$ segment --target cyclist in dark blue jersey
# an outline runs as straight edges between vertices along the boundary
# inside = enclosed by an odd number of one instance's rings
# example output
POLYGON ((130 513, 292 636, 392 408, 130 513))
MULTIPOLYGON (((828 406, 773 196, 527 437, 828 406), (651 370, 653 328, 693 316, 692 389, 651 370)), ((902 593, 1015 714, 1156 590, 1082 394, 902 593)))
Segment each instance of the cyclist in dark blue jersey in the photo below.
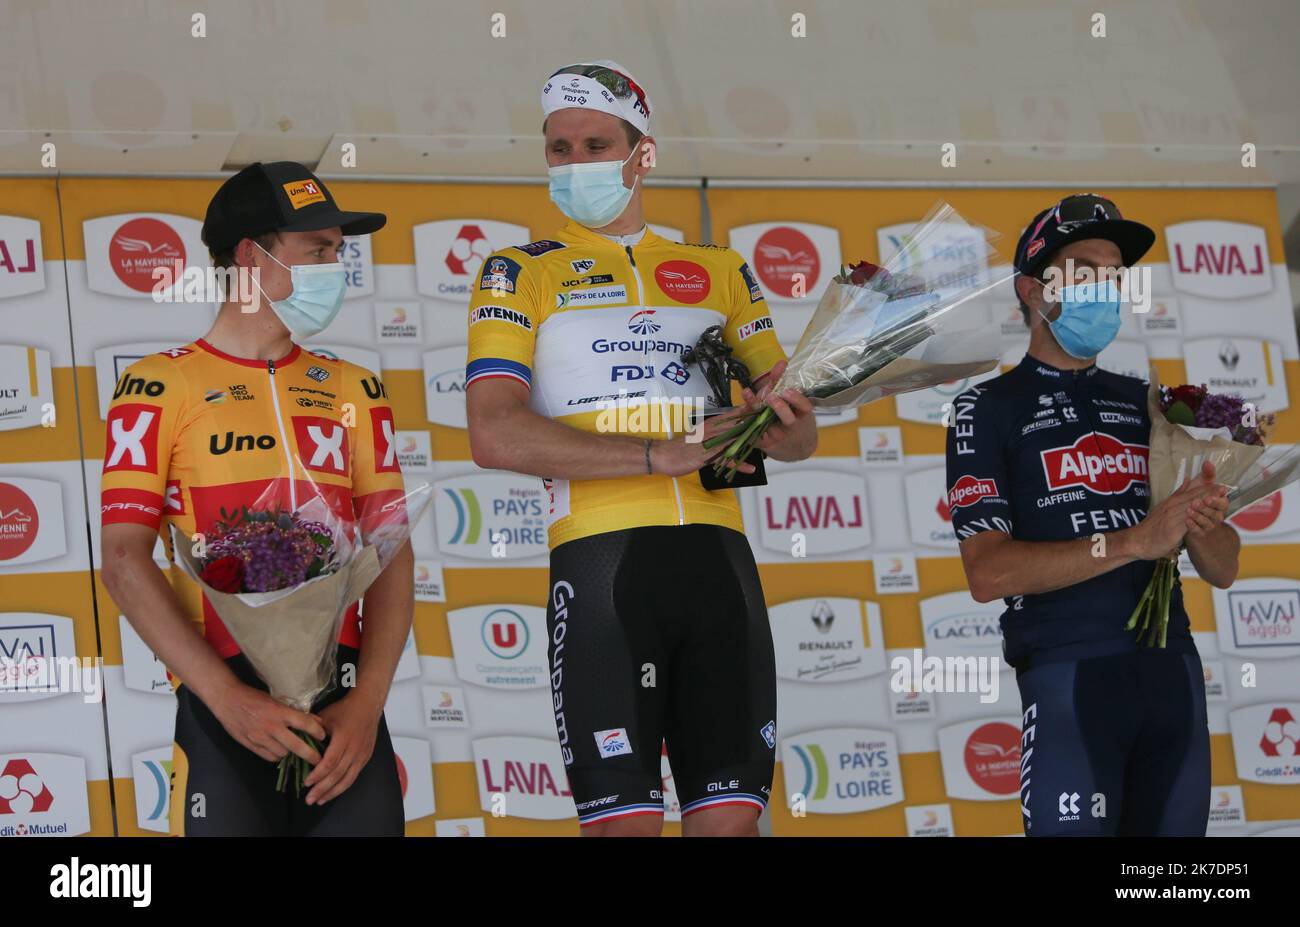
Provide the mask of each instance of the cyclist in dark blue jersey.
POLYGON ((1006 600, 1002 621, 1004 658, 1015 668, 1022 702, 1021 809, 1026 835, 1204 835, 1209 813, 1210 757, 1202 670, 1178 584, 1174 590, 1166 648, 1143 648, 1125 626, 1159 560, 1185 546, 1200 577, 1223 589, 1236 579, 1239 538, 1225 522, 1227 489, 1215 482, 1212 464, 1159 505, 1149 507, 1147 469, 1149 422, 1145 382, 1097 368, 1096 357, 1114 338, 1121 322, 1120 270, 1136 263, 1156 237, 1148 227, 1123 218, 1111 200, 1089 194, 1068 197, 1033 218, 1015 251, 1016 293, 1032 336, 1026 357, 1012 371, 971 388, 955 400, 946 442, 949 504, 971 593, 978 601, 1006 600))

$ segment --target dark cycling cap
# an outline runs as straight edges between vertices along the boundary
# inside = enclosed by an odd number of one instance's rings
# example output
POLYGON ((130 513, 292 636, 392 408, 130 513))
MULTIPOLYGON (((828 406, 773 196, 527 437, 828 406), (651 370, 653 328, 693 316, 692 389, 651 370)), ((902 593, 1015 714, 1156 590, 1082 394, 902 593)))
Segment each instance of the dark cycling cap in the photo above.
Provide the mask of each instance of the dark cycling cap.
POLYGON ((201 233, 202 241, 214 254, 226 251, 243 239, 273 231, 303 232, 339 227, 344 235, 359 235, 375 232, 385 225, 387 217, 383 213, 342 211, 325 185, 307 167, 295 162, 281 161, 268 163, 257 162, 241 170, 223 183, 209 204, 201 233))
POLYGON ((1110 199, 1094 194, 1075 194, 1038 213, 1021 236, 1016 249, 1014 261, 1015 271, 1026 276, 1035 276, 1049 261, 1053 253, 1065 245, 1080 240, 1096 238, 1111 241, 1120 248, 1124 267, 1131 266, 1141 259, 1155 241, 1155 232, 1143 224, 1123 218, 1118 208, 1110 199))

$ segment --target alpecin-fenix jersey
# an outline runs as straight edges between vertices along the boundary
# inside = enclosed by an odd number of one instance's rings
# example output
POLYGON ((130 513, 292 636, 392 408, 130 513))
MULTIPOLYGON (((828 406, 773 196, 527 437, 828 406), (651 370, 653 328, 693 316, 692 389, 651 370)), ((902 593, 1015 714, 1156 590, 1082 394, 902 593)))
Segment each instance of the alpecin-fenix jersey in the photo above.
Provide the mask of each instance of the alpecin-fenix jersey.
MULTIPOLYGON (((665 439, 682 426, 676 412, 699 401, 707 408, 711 390, 697 367, 684 368, 679 357, 710 325, 722 326, 725 341, 756 378, 784 359, 761 288, 746 262, 730 247, 678 244, 647 230, 636 244, 616 242, 571 220, 555 237, 496 251, 484 261, 469 308, 467 389, 487 378, 504 377, 528 386, 531 410, 580 430, 665 439)), ((680 477, 647 474, 613 479, 544 481, 550 495, 549 547, 580 538, 640 526, 706 523, 742 530, 741 514, 733 491, 705 491, 696 473, 680 477)))
MULTIPOLYGON (((946 445, 948 504, 959 543, 983 531, 1000 531, 1022 541, 1051 541, 1090 537, 1132 527, 1146 516, 1149 503, 1148 470, 1149 419, 1144 381, 1110 372, 1093 365, 1079 370, 1061 370, 1026 355, 1019 365, 1004 374, 973 386, 955 399, 946 445)), ((1037 649, 1132 635, 1123 628, 1155 569, 1155 561, 1134 561, 1072 586, 1046 593, 1009 596, 1001 620, 1006 658, 1011 663, 1037 649)), ((1169 637, 1191 636, 1180 584, 1176 584, 1170 610, 1169 637)))
MULTIPOLYGON (((387 506, 404 518, 403 482, 396 451, 393 413, 380 377, 357 365, 297 346, 274 362, 234 357, 200 339, 183 346, 147 356, 129 366, 119 378, 108 413, 101 490, 102 524, 134 523, 162 532, 167 556, 174 561, 168 524, 175 524, 187 538, 198 532, 210 535, 221 514, 256 504, 274 483, 270 497, 289 511, 318 494, 350 529, 366 532, 387 506)), ((240 651, 197 584, 173 564, 169 578, 185 610, 220 656, 228 659, 240 651)), ((358 604, 354 603, 345 616, 338 642, 359 648, 358 604)))

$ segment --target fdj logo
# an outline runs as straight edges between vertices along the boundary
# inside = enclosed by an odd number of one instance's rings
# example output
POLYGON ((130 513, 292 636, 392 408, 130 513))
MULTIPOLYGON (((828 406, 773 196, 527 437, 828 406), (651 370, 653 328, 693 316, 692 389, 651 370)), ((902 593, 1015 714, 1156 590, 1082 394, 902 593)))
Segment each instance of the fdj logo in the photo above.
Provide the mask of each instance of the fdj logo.
POLYGON ((160 396, 165 390, 164 384, 159 381, 146 380, 140 377, 134 377, 124 374, 118 382, 113 394, 113 399, 117 399, 124 395, 138 395, 142 394, 152 397, 160 396))
POLYGON ((690 376, 690 372, 676 362, 671 362, 661 371, 661 375, 665 378, 678 385, 682 385, 686 383, 690 376))
POLYGON ((622 380, 633 381, 654 377, 654 369, 651 364, 644 367, 633 365, 615 365, 611 370, 611 382, 622 380))

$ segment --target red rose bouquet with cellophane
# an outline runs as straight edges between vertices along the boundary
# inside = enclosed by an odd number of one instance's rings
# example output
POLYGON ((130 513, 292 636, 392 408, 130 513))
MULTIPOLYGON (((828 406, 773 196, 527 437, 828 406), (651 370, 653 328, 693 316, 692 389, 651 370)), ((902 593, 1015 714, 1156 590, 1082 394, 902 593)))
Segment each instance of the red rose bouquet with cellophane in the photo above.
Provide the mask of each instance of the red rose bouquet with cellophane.
MULTIPOLYGON (((224 512, 209 532, 187 539, 172 525, 172 543, 177 564, 202 587, 203 593, 274 698, 304 712, 333 687, 336 673, 336 644, 344 616, 398 552, 433 497, 428 482, 357 519, 355 512, 337 512, 316 486, 301 499, 281 480, 272 482, 256 502, 235 512, 224 512)), ((291 782, 299 795, 310 765, 292 752, 280 761, 277 787, 283 792, 291 782)), ((298 734, 316 750, 321 746, 303 731, 298 734)))

